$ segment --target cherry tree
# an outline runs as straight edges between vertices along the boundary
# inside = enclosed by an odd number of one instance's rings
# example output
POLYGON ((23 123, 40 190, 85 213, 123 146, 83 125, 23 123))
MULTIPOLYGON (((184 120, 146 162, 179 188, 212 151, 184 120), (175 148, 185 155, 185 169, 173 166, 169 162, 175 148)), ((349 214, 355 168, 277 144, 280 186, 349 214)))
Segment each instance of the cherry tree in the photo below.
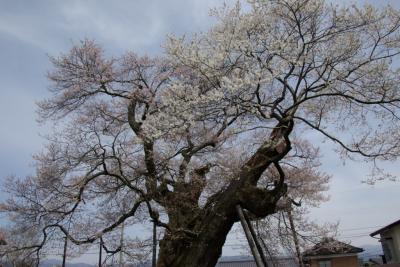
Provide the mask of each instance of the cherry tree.
MULTIPOLYGON (((170 36, 165 44, 165 54, 155 58, 128 53, 119 57, 107 57, 101 47, 93 41, 86 39, 66 53, 51 59, 54 67, 49 73, 51 97, 39 103, 39 116, 44 121, 54 121, 57 130, 49 139, 43 153, 35 156, 37 171, 32 176, 9 183, 7 190, 13 195, 1 208, 28 223, 42 234, 40 243, 27 245, 26 249, 40 250, 46 243, 50 233, 58 232, 77 245, 91 244, 112 233, 124 222, 138 223, 149 218, 164 229, 157 266, 214 266, 219 258, 227 235, 238 218, 235 207, 238 203, 255 218, 264 218, 280 210, 280 200, 287 195, 286 175, 296 172, 290 165, 296 163, 296 152, 303 141, 318 147, 316 133, 334 143, 340 151, 339 157, 354 160, 364 159, 372 165, 370 180, 395 177, 385 174, 379 164, 383 160, 396 160, 400 152, 399 89, 399 75, 395 62, 400 50, 400 12, 390 7, 376 9, 370 6, 337 7, 321 0, 250 0, 242 10, 240 1, 233 7, 224 6, 211 12, 219 21, 207 32, 197 34, 190 38, 170 36), (271 172, 276 174, 273 180, 268 178, 271 172)), ((313 169, 309 175, 324 175, 313 169)))
POLYGON ((18 248, 24 246, 25 243, 34 242, 38 242, 37 236, 34 232, 24 229, 24 234, 22 235, 16 233, 14 228, 6 228, 2 227, 0 230, 0 237, 2 241, 0 247, 0 266, 17 266, 21 267, 36 266, 38 257, 34 251, 27 250, 11 249, 14 248, 18 248))

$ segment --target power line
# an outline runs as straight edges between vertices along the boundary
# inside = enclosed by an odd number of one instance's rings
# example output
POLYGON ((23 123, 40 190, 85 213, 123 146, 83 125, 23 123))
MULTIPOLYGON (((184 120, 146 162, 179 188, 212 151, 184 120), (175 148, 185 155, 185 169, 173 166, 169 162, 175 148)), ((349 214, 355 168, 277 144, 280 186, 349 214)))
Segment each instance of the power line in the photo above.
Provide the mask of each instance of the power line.
POLYGON ((354 231, 358 230, 367 229, 380 228, 385 226, 367 226, 367 227, 351 228, 344 229, 340 230, 341 232, 348 231, 354 231))
MULTIPOLYGON (((242 246, 247 242, 246 239, 242 238, 236 238, 236 240, 232 240, 231 242, 227 242, 223 245, 226 246, 242 246), (234 243, 236 241, 239 243, 234 243)), ((338 235, 339 237, 344 239, 347 238, 357 238, 366 237, 370 237, 369 234, 371 233, 367 232, 364 232, 366 233, 362 233, 351 235, 338 235)))

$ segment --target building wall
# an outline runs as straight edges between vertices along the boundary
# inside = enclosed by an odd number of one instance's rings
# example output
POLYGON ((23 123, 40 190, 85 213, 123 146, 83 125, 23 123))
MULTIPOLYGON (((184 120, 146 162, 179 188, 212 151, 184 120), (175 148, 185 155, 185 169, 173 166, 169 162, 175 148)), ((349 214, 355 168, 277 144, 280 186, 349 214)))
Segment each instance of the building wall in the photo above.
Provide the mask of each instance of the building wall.
MULTIPOLYGON (((392 242, 388 242, 391 251, 392 257, 392 259, 387 261, 390 263, 400 263, 400 225, 396 225, 389 230, 384 232, 385 233, 381 233, 382 244, 382 246, 387 238, 392 238, 392 242)), ((387 255, 386 258, 388 259, 387 255)))
MULTIPOLYGON (((325 260, 331 260, 331 267, 357 267, 359 266, 358 261, 358 257, 356 256, 347 256, 343 257, 337 257, 329 259, 328 258, 325 260)), ((324 259, 314 259, 310 261, 311 265, 310 267, 319 267, 319 266, 318 262, 324 259)))
POLYGON ((394 234, 394 239, 395 247, 397 258, 397 263, 400 263, 400 225, 397 225, 397 226, 393 228, 394 234))

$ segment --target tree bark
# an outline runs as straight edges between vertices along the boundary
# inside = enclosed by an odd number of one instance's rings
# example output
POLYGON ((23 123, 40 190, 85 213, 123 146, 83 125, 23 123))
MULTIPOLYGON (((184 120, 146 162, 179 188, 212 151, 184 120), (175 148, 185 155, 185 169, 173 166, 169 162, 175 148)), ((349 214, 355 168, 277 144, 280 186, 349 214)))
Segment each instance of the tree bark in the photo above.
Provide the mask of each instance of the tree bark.
POLYGON ((208 203, 201 209, 198 205, 198 198, 199 194, 183 193, 191 187, 187 184, 174 188, 174 192, 170 193, 169 199, 164 203, 169 217, 168 228, 163 238, 160 242, 160 252, 157 267, 214 267, 220 257, 226 238, 234 223, 239 220, 236 210, 236 205, 240 205, 257 217, 263 217, 275 213, 277 201, 286 193, 287 188, 282 177, 273 190, 257 187, 257 183, 261 175, 271 164, 275 164, 287 154, 291 147, 288 136, 292 129, 292 121, 280 123, 271 134, 269 140, 265 142, 245 164, 242 168, 238 178, 232 181, 225 190, 211 197, 208 203), (169 206, 172 202, 176 205, 169 206))
MULTIPOLYGON (((199 267, 214 267, 221 254, 223 245, 225 243, 226 237, 234 223, 238 221, 238 217, 234 206, 239 202, 229 200, 216 205, 214 209, 212 208, 198 220, 196 224, 193 228, 193 236, 175 233, 166 233, 164 237, 160 242, 160 252, 157 267, 184 267, 188 266, 199 267)), ((262 215, 266 216, 275 212, 276 202, 284 193, 284 189, 277 191, 272 191, 265 195, 268 200, 269 205, 265 205, 268 201, 264 201, 264 212, 262 215)))

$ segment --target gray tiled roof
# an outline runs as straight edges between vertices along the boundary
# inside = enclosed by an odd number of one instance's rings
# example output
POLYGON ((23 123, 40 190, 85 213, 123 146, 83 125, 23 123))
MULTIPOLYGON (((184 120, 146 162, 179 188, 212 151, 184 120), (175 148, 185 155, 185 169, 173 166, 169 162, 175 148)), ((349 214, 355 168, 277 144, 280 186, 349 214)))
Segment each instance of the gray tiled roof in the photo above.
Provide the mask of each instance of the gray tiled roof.
POLYGON ((331 238, 325 238, 319 243, 318 243, 310 249, 305 251, 303 254, 304 257, 319 256, 325 255, 346 254, 350 254, 363 252, 364 250, 361 248, 356 247, 336 240, 331 238))

